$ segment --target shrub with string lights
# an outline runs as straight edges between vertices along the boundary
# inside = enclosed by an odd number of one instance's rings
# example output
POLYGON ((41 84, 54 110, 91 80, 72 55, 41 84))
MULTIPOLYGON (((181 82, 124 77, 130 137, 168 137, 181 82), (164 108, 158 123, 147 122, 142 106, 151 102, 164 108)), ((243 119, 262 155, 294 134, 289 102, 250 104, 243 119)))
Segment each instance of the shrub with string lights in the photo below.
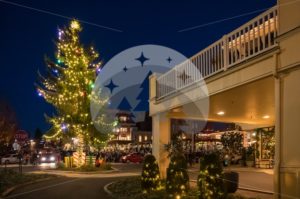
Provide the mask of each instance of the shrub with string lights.
POLYGON ((172 156, 170 162, 169 166, 167 170, 166 189, 166 190, 170 197, 175 198, 179 198, 182 196, 186 195, 186 194, 189 189, 189 177, 187 171, 187 163, 184 156, 182 155, 175 155, 177 156, 172 156))
POLYGON ((142 169, 141 182, 141 187, 144 193, 148 193, 150 191, 160 190, 162 187, 160 177, 159 169, 158 164, 155 157, 154 156, 149 154, 149 155, 146 156, 144 160, 144 164, 142 169))
POLYGON ((183 144, 181 135, 181 131, 176 133, 172 133, 171 138, 171 142, 165 146, 165 147, 169 154, 168 156, 170 159, 169 167, 167 169, 166 190, 169 196, 169 197, 178 198, 185 195, 189 189, 189 177, 187 171, 187 164, 186 160, 184 156, 183 144))
POLYGON ((223 170, 220 158, 220 153, 217 151, 213 151, 211 152, 206 153, 201 157, 200 162, 200 169, 198 177, 199 199, 221 199, 226 198, 225 187, 224 188, 223 177, 224 177, 223 170))

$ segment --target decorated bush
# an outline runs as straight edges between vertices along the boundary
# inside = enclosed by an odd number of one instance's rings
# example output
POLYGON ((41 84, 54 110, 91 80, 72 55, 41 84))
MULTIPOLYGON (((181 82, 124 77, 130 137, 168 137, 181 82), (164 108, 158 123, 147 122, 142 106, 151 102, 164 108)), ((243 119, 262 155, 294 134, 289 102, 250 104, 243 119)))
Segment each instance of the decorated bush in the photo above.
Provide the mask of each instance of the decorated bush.
POLYGON ((154 156, 152 155, 147 155, 144 160, 144 163, 142 171, 141 180, 141 187, 144 193, 145 191, 146 193, 152 190, 157 190, 161 189, 161 183, 160 179, 159 168, 156 160, 154 156))
POLYGON ((221 199, 226 198, 225 190, 223 180, 224 175, 219 152, 215 151, 214 152, 206 153, 201 157, 200 162, 200 169, 198 178, 199 198, 200 199, 221 199))
POLYGON ((167 170, 166 189, 166 190, 170 197, 176 198, 178 196, 182 196, 186 194, 189 189, 189 177, 187 171, 187 163, 184 156, 182 155, 175 155, 177 156, 172 156, 170 162, 169 166, 167 170))

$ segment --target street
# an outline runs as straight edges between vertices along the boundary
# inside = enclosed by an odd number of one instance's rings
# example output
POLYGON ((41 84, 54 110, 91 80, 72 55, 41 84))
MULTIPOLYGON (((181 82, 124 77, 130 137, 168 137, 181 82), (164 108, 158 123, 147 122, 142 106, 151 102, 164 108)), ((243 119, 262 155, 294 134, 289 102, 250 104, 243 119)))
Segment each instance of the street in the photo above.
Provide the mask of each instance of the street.
MULTIPOLYGON (((70 198, 80 199, 83 198, 109 198, 109 195, 104 190, 104 186, 127 176, 139 175, 143 164, 121 164, 117 163, 112 165, 116 171, 103 174, 85 174, 67 173, 63 174, 55 170, 49 170, 54 174, 56 173, 64 176, 47 181, 25 186, 13 191, 7 198, 37 199, 70 198)), ((238 169, 240 182, 239 187, 264 191, 273 191, 273 175, 267 171, 255 169, 233 168, 237 171, 238 169)), ((259 196, 262 198, 271 198, 273 195, 260 194, 243 190, 238 190, 239 193, 249 196, 259 196)), ((197 170, 198 164, 189 169, 189 174, 192 185, 197 178, 198 174, 197 170)), ((25 166, 23 169, 24 172, 43 172, 38 166, 25 166)), ((14 167, 14 169, 18 169, 18 167, 14 167)))
POLYGON ((105 198, 109 198, 109 195, 104 191, 103 187, 107 184, 114 181, 118 180, 120 178, 75 178, 61 177, 56 179, 43 182, 37 184, 33 184, 16 190, 7 197, 5 198, 19 199, 17 198, 28 199, 42 199, 65 198, 76 198, 80 199, 85 198, 94 199, 105 198))

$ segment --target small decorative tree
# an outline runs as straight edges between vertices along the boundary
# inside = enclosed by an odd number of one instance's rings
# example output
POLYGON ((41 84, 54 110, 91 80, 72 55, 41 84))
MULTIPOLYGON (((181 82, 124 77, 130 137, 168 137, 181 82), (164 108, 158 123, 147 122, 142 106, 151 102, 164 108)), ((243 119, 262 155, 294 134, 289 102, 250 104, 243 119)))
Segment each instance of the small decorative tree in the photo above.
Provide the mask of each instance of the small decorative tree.
POLYGON ((167 149, 169 153, 170 161, 169 168, 168 166, 167 173, 166 186, 166 190, 169 195, 169 196, 174 198, 179 196, 185 195, 189 188, 189 177, 187 171, 187 163, 185 158, 183 154, 182 140, 180 134, 180 133, 176 134, 173 134, 171 139, 171 143, 166 146, 167 149))
MULTIPOLYGON (((261 146, 261 158, 264 159, 274 159, 275 153, 275 128, 273 127, 266 127, 268 128, 263 128, 257 129, 257 138, 261 138, 260 142, 261 146)), ((257 139, 257 144, 259 141, 259 139, 257 139)))
POLYGON ((222 165, 220 159, 220 154, 218 151, 214 151, 209 153, 205 153, 203 157, 201 157, 200 162, 200 169, 198 177, 198 185, 200 196, 199 194, 199 199, 221 199, 226 198, 226 197, 223 179, 224 175, 223 174, 223 170, 222 165))
POLYGON ((175 197, 185 195, 186 193, 189 189, 189 177, 187 171, 187 163, 184 156, 182 155, 180 156, 175 156, 171 157, 170 163, 167 172, 166 186, 166 190, 170 197, 175 197))
POLYGON ((243 147, 243 143, 242 145, 243 139, 243 134, 239 133, 241 132, 236 132, 232 131, 234 132, 228 132, 224 133, 221 137, 221 142, 224 148, 223 148, 225 153, 227 154, 231 157, 235 155, 241 155, 243 147))
POLYGON ((161 188, 161 182, 160 178, 159 169, 157 162, 154 156, 152 155, 147 155, 144 160, 144 164, 142 169, 141 182, 141 187, 144 193, 148 193, 149 191, 156 190, 160 190, 161 188))

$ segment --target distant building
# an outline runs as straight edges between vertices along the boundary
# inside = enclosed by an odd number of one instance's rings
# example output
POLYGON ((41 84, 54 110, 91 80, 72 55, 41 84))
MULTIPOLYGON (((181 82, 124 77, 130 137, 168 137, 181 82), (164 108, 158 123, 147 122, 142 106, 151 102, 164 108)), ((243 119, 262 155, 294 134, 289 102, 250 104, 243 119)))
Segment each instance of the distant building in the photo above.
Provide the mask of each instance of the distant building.
POLYGON ((130 146, 139 146, 146 145, 150 147, 152 143, 152 119, 149 115, 149 112, 146 112, 145 115, 144 120, 140 122, 135 122, 134 120, 135 116, 132 112, 132 107, 125 96, 121 101, 117 108, 118 110, 116 114, 116 119, 117 117, 118 124, 113 130, 113 136, 109 139, 108 145, 112 147, 117 147, 121 149, 130 146))
POLYGON ((113 136, 109 143, 110 144, 124 144, 131 143, 132 141, 133 135, 136 130, 136 125, 134 121, 132 119, 131 113, 128 111, 119 111, 116 115, 118 123, 118 125, 113 129, 114 137, 113 136))

